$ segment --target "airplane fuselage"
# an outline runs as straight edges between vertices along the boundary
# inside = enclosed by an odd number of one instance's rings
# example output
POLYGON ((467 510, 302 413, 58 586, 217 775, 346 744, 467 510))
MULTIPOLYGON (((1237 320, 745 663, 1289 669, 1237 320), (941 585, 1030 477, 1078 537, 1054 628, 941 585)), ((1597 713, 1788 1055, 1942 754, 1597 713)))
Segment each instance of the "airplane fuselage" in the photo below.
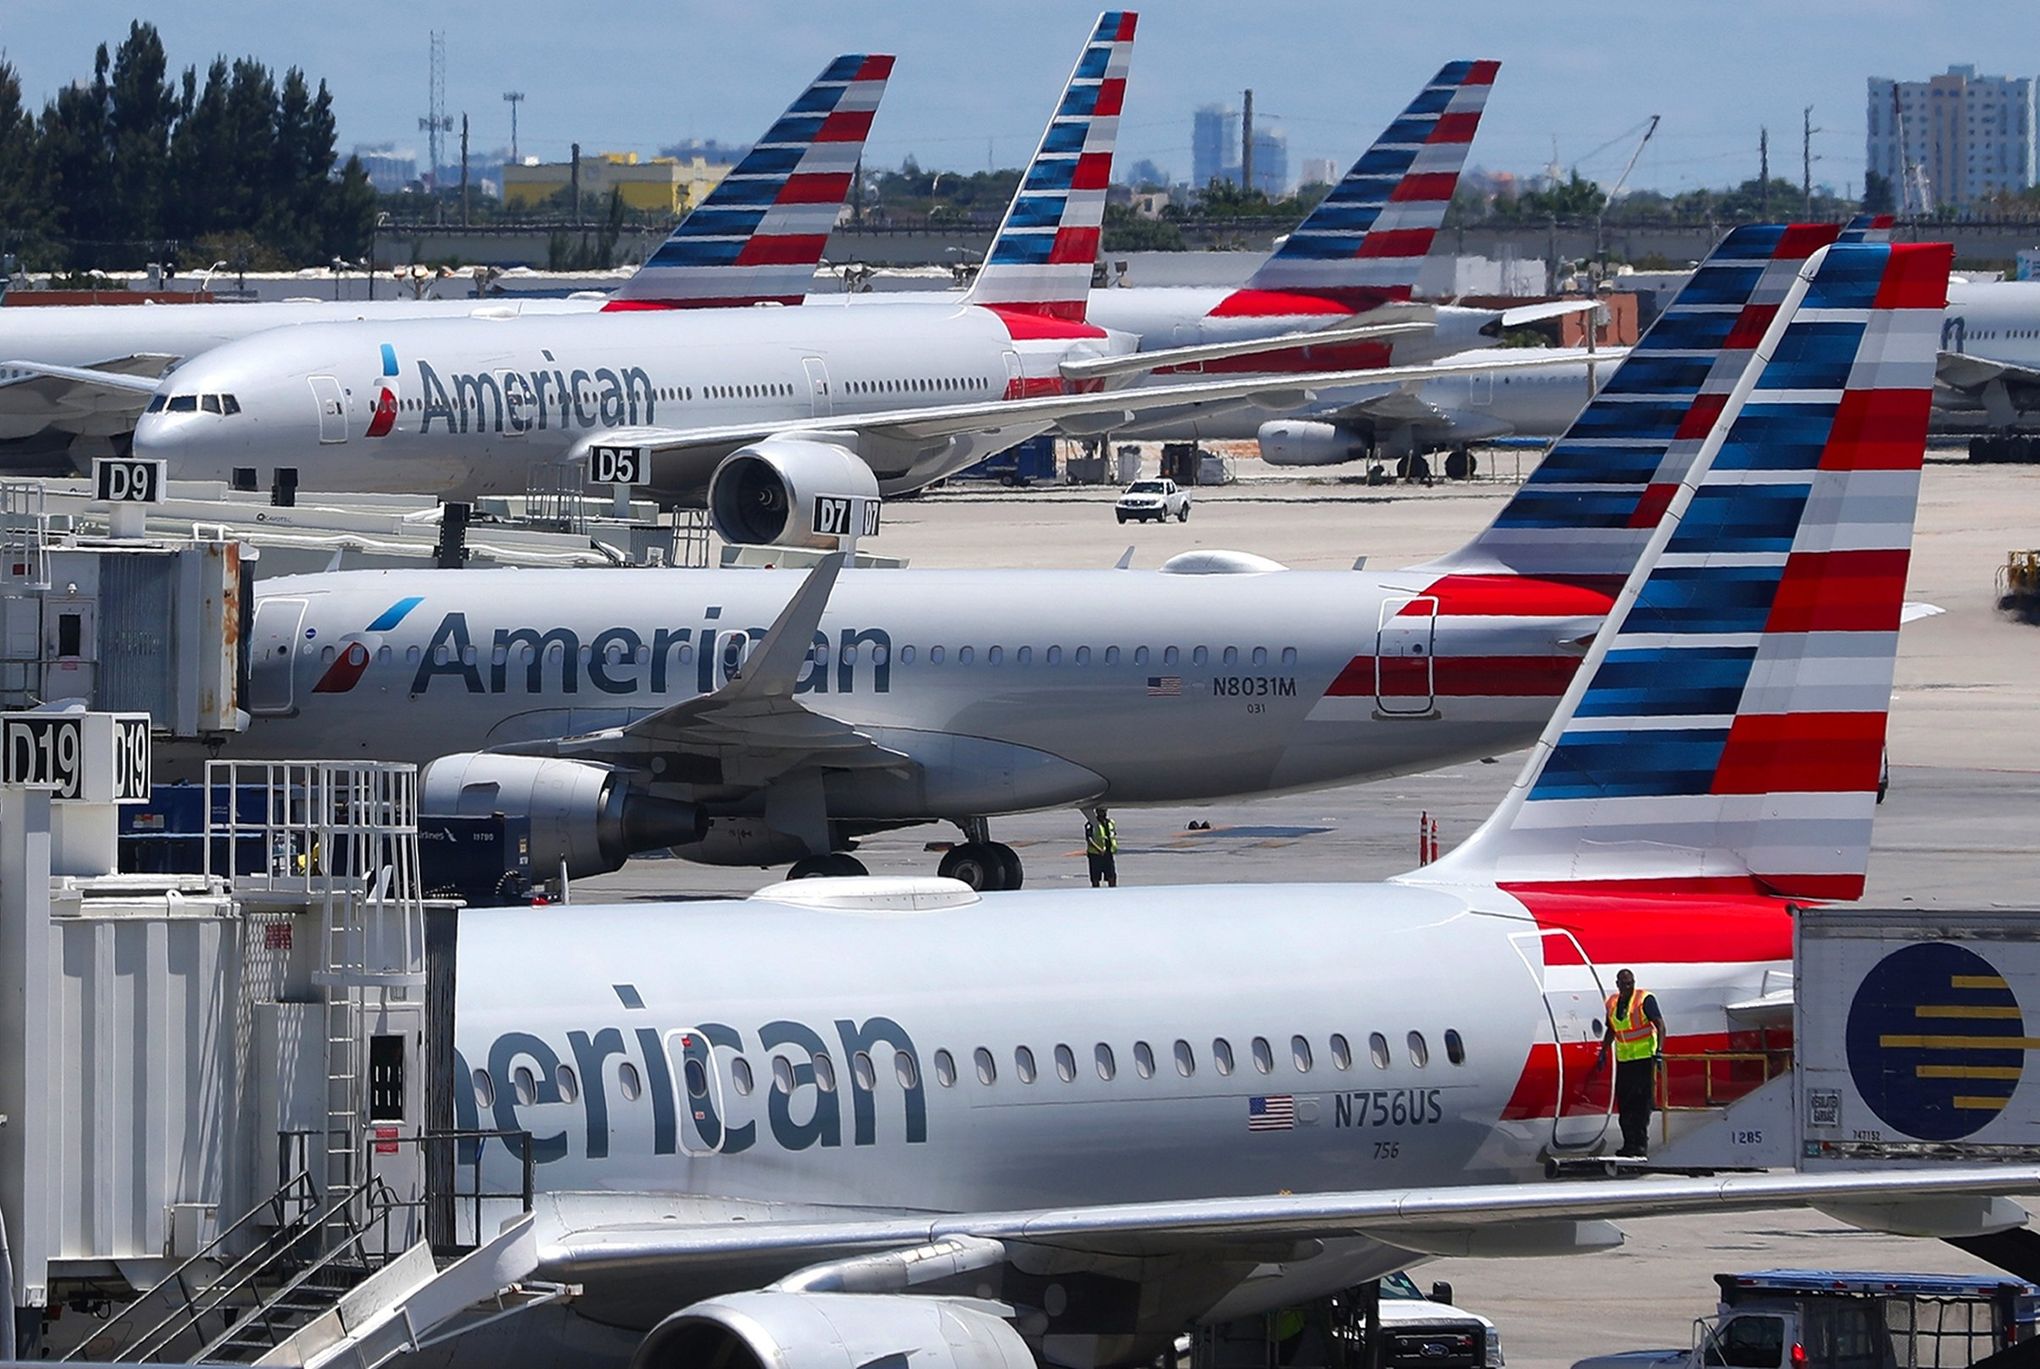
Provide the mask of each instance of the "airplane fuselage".
MULTIPOLYGON (((1564 687, 1607 599, 1588 590, 1518 578, 1310 572, 1192 575, 1157 572, 855 570, 837 583, 796 687, 796 700, 915 760, 912 778, 881 768, 829 774, 828 809, 833 819, 891 823, 1092 803, 1174 803, 1333 784, 1500 753, 1529 743, 1564 687)), ((261 583, 251 643, 251 728, 228 744, 235 755, 317 754, 413 761, 617 727, 720 687, 801 583, 801 572, 638 570, 563 573, 481 570, 453 572, 359 572, 274 579, 261 583)), ((699 774, 673 795, 710 804, 736 801, 738 789, 699 774)))

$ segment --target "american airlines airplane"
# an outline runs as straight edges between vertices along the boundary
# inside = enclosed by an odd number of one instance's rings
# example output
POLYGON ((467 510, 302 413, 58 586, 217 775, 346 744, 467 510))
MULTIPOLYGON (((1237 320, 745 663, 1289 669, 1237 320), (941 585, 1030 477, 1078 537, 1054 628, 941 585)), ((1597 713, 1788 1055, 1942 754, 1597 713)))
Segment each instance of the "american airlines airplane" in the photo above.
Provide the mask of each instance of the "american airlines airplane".
MULTIPOLYGON (((1578 674, 1511 792, 1484 828, 1442 861, 1385 883, 978 895, 945 881, 823 880, 776 886, 742 901, 486 912, 462 917, 453 946, 456 1125, 530 1134, 541 1276, 579 1286, 573 1302, 511 1324, 524 1362, 566 1364, 607 1350, 642 1366, 1117 1365, 1150 1361, 1189 1325, 1287 1307, 1435 1255, 1522 1255, 1604 1250, 1622 1239, 1611 1218, 1821 1204, 1857 1222, 1960 1234, 2017 1226, 2040 1170, 2013 1164, 1602 1181, 1545 1181, 1546 1160, 1606 1147, 1606 1094, 1583 1078, 1612 970, 1627 965, 1664 1007, 1671 1055, 1716 1056, 1739 1040, 1734 1005, 1769 996, 1790 974, 1790 901, 1854 897, 1862 888, 1948 248, 1860 244, 1818 251, 1777 308, 1744 313, 1759 363, 1681 412, 1704 437, 1578 674), (1810 394, 1832 389, 1843 413, 1890 416, 1812 436, 1791 420, 1810 394)), ((523 1157, 495 1138, 467 1154, 497 1191, 516 1191, 523 1157)), ((484 1331, 439 1353, 480 1363, 504 1348, 484 1331)))
POLYGON ((1936 410, 1983 423, 2000 434, 2010 434, 2040 408, 2040 284, 2028 281, 1984 282, 1952 282, 1937 371, 1936 410))
MULTIPOLYGON (((894 63, 890 55, 846 54, 833 59, 744 157, 633 276, 610 295, 551 300, 406 300, 0 309, 0 408, 0 441, 48 449, 52 441, 76 463, 116 451, 162 388, 157 382, 192 358, 217 347, 281 327, 342 320, 378 323, 424 319, 502 319, 652 308, 702 308, 800 301, 822 256, 894 63)), ((161 396, 161 409, 225 420, 240 410, 233 391, 179 391, 161 396)))
MULTIPOLYGON (((1257 557, 1207 555, 1154 572, 853 570, 779 571, 357 571, 262 581, 250 633, 249 730, 228 743, 236 756, 353 755, 427 763, 427 811, 528 814, 536 865, 589 873, 658 846, 713 864, 795 863, 795 875, 862 872, 851 853, 860 835, 925 821, 954 822, 966 837, 940 869, 979 888, 1018 887, 1019 857, 989 835, 989 817, 1035 808, 1190 802, 1403 773, 1518 748, 1534 739, 1707 429, 1677 423, 1696 396, 1726 396, 1807 254, 1835 238, 1833 225, 1734 229, 1494 523, 1459 552, 1399 572, 1295 572, 1257 557)), ((1833 419, 1833 395, 1810 395, 1794 411, 1811 432, 1833 419)))

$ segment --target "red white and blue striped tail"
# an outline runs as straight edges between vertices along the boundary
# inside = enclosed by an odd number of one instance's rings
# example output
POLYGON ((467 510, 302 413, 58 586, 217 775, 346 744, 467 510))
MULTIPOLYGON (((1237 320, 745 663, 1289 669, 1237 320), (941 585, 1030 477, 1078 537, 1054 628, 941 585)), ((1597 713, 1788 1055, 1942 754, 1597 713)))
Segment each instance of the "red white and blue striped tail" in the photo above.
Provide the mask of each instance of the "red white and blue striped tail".
MULTIPOLYGON (((1357 311, 1412 297, 1420 270, 1448 209, 1500 63, 1492 60, 1463 60, 1446 64, 1345 175, 1318 207, 1295 229, 1237 293, 1219 306, 1217 313, 1251 313, 1258 293, 1314 296, 1357 311)), ((1292 305, 1271 312, 1295 312, 1292 305)))
POLYGON ((723 180, 687 215, 640 269, 614 293, 604 310, 673 309, 799 303, 805 298, 848 192, 894 62, 890 55, 848 54, 835 58, 723 180))
POLYGON ((1951 250, 1946 244, 1836 244, 1810 260, 1758 343, 1762 361, 1719 406, 1697 399, 1711 430, 1517 782, 1490 820, 1459 849, 1405 879, 1535 890, 1744 891, 1788 898, 1852 899, 1863 889, 1951 250))
POLYGON ((1851 218, 1843 227, 1838 240, 1844 242, 1889 242, 1896 217, 1890 214, 1859 214, 1851 218))
POLYGON ((1631 570, 1727 397, 1752 361, 1754 348, 1809 254, 1837 239, 1834 224, 1748 225, 1730 230, 1624 359, 1489 526, 1467 545, 1422 569, 1463 574, 1531 576, 1616 591, 1631 570))
POLYGON ((1102 13, 1086 44, 966 300, 1009 315, 1024 314, 1075 322, 1083 321, 1102 229, 1102 221, 1137 16, 1128 10, 1102 13))

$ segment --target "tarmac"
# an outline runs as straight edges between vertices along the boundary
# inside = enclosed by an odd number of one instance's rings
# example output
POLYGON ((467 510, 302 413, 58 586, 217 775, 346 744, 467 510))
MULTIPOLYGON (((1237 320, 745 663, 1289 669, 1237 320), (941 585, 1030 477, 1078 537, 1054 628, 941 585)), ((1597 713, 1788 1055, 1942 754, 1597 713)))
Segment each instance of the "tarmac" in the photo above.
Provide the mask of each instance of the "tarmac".
MULTIPOLYGON (((1952 449, 1929 455, 1907 597, 1946 610, 1903 628, 1890 731, 1891 790, 1878 818, 1866 906, 2040 907, 2040 630, 1997 612, 1995 580, 2009 550, 2040 546, 2040 467, 1972 466, 1952 449)), ((1414 563, 1457 546, 1489 520, 1513 489, 1513 453, 1483 454, 1505 477, 1434 487, 1373 486, 1341 473, 1300 479, 1242 459, 1238 484, 1199 491, 1188 522, 1121 526, 1111 518, 1112 490, 1053 487, 1014 491, 958 485, 887 506, 885 527, 870 549, 924 566, 1111 567, 1130 544, 1141 568, 1188 549, 1233 548, 1272 557, 1294 568, 1343 568, 1362 555, 1379 568, 1414 563)), ((1630 1242, 1619 1251, 1574 1258, 1431 1262, 1416 1277, 1452 1281, 1460 1303, 1494 1318, 1515 1369, 1558 1369, 1589 1353, 1689 1344, 1692 1319, 1714 1311, 1713 1273, 1783 1266, 1984 1272, 1989 1266, 1938 1242, 1867 1235, 1803 1210, 1727 1217, 1680 1217, 1625 1223, 1630 1242)), ((1253 903, 1280 899, 1280 881, 1381 879, 1416 864, 1419 818, 1435 817, 1443 847, 1471 833, 1516 774, 1521 754, 1379 783, 1191 808, 1117 808, 1122 884, 1236 883, 1256 886, 1253 903)), ((782 878, 783 870, 708 868, 672 860, 639 860, 621 872, 575 885, 577 902, 743 895, 782 878)), ((1067 811, 994 819, 992 834, 1020 851, 1029 888, 1086 886, 1080 818, 1067 811)), ((874 873, 931 873, 953 830, 931 826, 877 836, 858 851, 874 873)))

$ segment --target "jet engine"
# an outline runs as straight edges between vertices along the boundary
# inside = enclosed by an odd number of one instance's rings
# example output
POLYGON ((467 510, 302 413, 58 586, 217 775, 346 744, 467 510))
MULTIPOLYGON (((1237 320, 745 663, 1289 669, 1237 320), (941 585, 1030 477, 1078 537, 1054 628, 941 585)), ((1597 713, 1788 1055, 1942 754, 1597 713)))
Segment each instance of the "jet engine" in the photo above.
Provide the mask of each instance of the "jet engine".
POLYGON ((1367 443, 1360 434, 1330 423, 1301 420, 1274 420, 1261 425, 1257 433, 1260 455, 1268 464, 1282 466, 1324 466, 1362 459, 1367 455, 1367 443))
POLYGON ((707 499, 712 527, 724 541, 734 544, 768 544, 831 549, 837 539, 813 532, 814 500, 818 497, 860 497, 876 500, 880 494, 874 472, 857 454, 834 442, 798 437, 774 437, 743 447, 722 461, 711 477, 707 499))
POLYGON ((618 869, 634 853, 697 840, 705 829, 705 817, 696 805, 661 799, 633 789, 621 771, 572 760, 482 753, 462 753, 444 756, 425 767, 420 780, 420 808, 425 815, 484 816, 494 813, 527 817, 530 822, 530 855, 534 871, 549 875, 564 861, 571 876, 588 876, 618 869))
POLYGON ((764 1291, 733 1294, 697 1303, 666 1318, 647 1335, 631 1359, 631 1369, 687 1369, 704 1364, 734 1369, 856 1369, 877 1364, 910 1364, 928 1369, 1035 1369, 1036 1361, 1012 1326, 977 1304, 947 1298, 901 1294, 849 1294, 764 1291))

